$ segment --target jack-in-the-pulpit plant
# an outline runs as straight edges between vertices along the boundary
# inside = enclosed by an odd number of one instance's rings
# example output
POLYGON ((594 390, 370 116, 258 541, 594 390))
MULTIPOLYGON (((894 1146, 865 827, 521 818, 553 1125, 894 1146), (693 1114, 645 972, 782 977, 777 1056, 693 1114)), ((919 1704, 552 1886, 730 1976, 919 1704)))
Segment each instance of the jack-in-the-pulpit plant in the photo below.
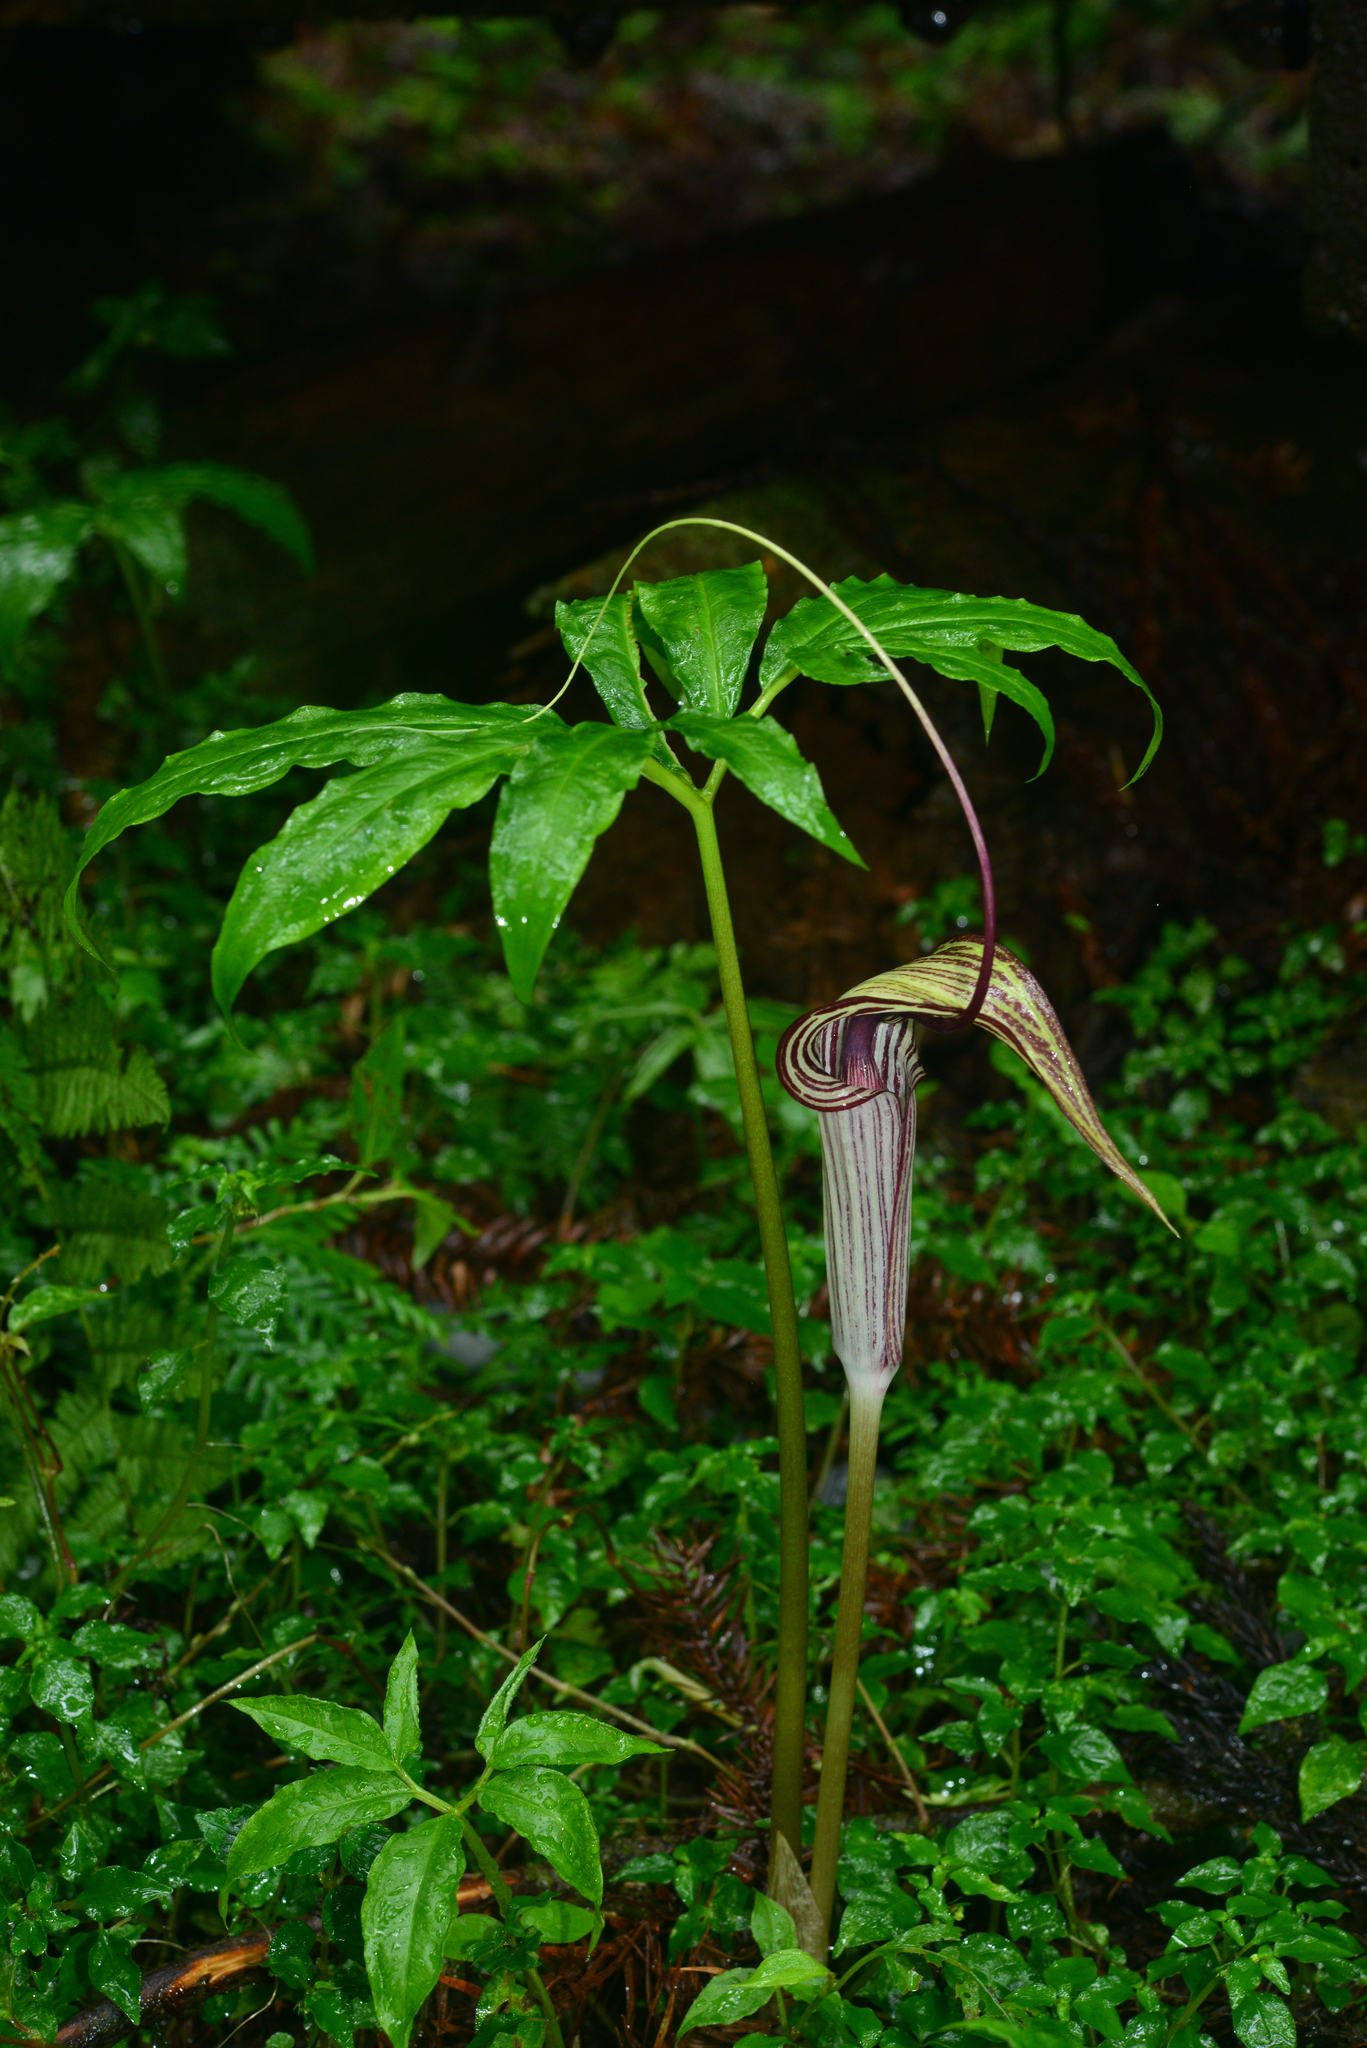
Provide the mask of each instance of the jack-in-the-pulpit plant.
POLYGON ((1100 1160, 1166 1223, 1160 1206, 1105 1130, 1061 1024, 1037 980, 1014 954, 975 938, 950 943, 928 957, 877 976, 796 1021, 779 1044, 776 1070, 788 1093, 820 1114, 827 1264, 833 1343, 849 1382, 850 1426, 845 1538, 811 1885, 824 1925, 830 1925, 863 1616, 879 1424, 885 1395, 900 1366, 905 1332, 916 1121, 916 1085, 923 1077, 915 1040, 917 1023, 939 1030, 966 1020, 977 1003, 976 1022, 1019 1056, 1100 1160))
MULTIPOLYGON (((264 728, 216 734, 167 760, 153 778, 108 800, 87 833, 82 868, 125 829, 160 816, 184 795, 241 795, 274 784, 292 768, 350 763, 358 772, 334 779, 246 861, 213 953, 212 987, 226 1014, 251 971, 274 949, 309 938, 384 884, 431 839, 453 810, 474 805, 502 780, 490 851, 492 908, 515 994, 532 1003, 541 961, 598 839, 639 781, 650 781, 684 808, 697 835, 765 1268, 772 1331, 780 1491, 780 1561, 771 1814, 776 1884, 804 1915, 811 1907, 795 1863, 801 1851, 808 1643, 808 1463, 797 1311, 778 1185, 714 811, 729 774, 791 824, 846 860, 864 863, 826 802, 818 772, 770 709, 799 675, 841 688, 890 678, 922 724, 961 802, 979 860, 989 937, 972 988, 954 992, 952 1026, 971 1021, 987 1000, 992 970, 992 891, 985 841, 955 762, 894 656, 978 687, 986 732, 1004 695, 1036 722, 1048 764, 1055 732, 1046 698, 1004 655, 1055 647, 1085 661, 1110 663, 1143 692, 1155 712, 1152 738, 1135 774, 1149 765, 1162 728, 1150 691, 1111 639, 1076 617, 1025 602, 916 588, 883 576, 829 586, 780 545, 744 526, 699 515, 669 522, 639 543, 605 598, 559 604, 556 618, 573 667, 589 673, 609 717, 567 725, 552 705, 470 704, 410 693, 375 708, 339 711, 309 705, 264 728), (763 633, 770 592, 761 561, 617 589, 646 543, 675 526, 718 527, 790 565, 814 591, 763 633), (753 670, 756 694, 741 708, 753 670), (654 688, 674 703, 651 703, 654 688)), ((872 1129, 909 1164, 910 1072, 894 1090, 866 1089, 872 1129)), ((870 1067, 904 1059, 904 1037, 876 1028, 857 1054, 870 1067)), ((902 1016, 917 1005, 895 996, 875 1007, 902 1016)), ((899 1187, 889 1196, 889 1232, 907 1197, 899 1187)), ((67 898, 74 924, 78 875, 67 898)))

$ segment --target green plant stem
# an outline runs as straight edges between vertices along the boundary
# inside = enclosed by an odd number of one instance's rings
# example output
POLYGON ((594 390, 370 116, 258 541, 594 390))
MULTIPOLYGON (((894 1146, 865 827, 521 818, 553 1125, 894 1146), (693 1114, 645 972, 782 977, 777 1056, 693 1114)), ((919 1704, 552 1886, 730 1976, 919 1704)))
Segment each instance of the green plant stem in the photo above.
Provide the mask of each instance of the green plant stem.
MULTIPOLYGON (((515 1919, 512 1895, 503 1874, 468 1816, 462 1814, 462 1825, 467 1846, 475 1863, 488 1883, 502 1918, 511 1925, 515 1919)), ((547 2024, 548 2035, 554 2048, 563 2048, 563 2038, 553 2004, 540 1973, 532 1967, 524 1972, 524 1979, 540 2005, 547 2024)))
POLYGON ((712 805, 696 802, 689 805, 697 835, 735 1071, 767 1281, 773 1343, 780 1474, 780 1580, 771 1815, 771 1826, 785 1835, 795 1855, 800 1855, 807 1671, 808 1574, 807 1448, 796 1305, 777 1179, 712 805))
POLYGON ((848 1471, 839 1599, 822 1761, 811 1886, 827 1937, 833 1910, 850 1742, 858 1678, 878 1441, 883 1395, 880 1389, 851 1388, 848 1471))
MULTIPOLYGON (((114 1579, 107 1594, 107 1607, 111 1608, 130 1583, 141 1565, 152 1555, 164 1534, 174 1526, 188 1502, 208 1441, 211 1420, 216 1343, 220 1318, 217 1306, 211 1302, 206 1319, 206 1333, 201 1348, 200 1389, 196 1432, 181 1481, 173 1498, 150 1534, 114 1579)), ((230 1254, 236 1219, 230 1215, 223 1229, 213 1271, 217 1274, 230 1254)))
POLYGON ((127 549, 120 542, 112 542, 138 625, 152 678, 163 708, 167 713, 174 708, 174 699, 159 639, 157 635, 148 590, 144 588, 137 568, 127 549))

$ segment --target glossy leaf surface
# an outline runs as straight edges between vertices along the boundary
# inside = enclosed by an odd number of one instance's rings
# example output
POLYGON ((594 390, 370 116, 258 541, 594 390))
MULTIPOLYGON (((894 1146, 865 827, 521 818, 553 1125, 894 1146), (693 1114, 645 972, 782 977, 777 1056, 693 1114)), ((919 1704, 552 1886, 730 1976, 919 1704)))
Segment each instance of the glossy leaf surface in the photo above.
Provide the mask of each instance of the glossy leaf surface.
MULTIPOLYGON (((1000 660, 998 649, 1032 653, 1052 646, 1083 660, 1108 662, 1145 694, 1153 713, 1153 734, 1135 776, 1147 769, 1162 736, 1162 714, 1148 687, 1111 638, 1088 625, 1082 618, 1017 599, 986 598, 903 585, 886 575, 868 582, 854 577, 832 587, 892 657, 914 657, 952 678, 974 680, 987 691, 1009 695, 1035 718, 1046 738, 1046 761, 1052 749, 1052 724, 1042 695, 1000 660)), ((874 672, 863 636, 823 597, 801 600, 775 627, 765 648, 759 677, 764 688, 789 668, 835 684, 869 680, 874 672)))
POLYGON ((632 620, 632 600, 628 593, 618 592, 605 602, 598 598, 556 603, 555 622, 571 660, 581 659, 614 723, 626 729, 645 729, 652 721, 640 667, 640 652, 632 620))
POLYGON ((542 958, 600 834, 615 820, 627 789, 633 787, 651 750, 651 734, 588 722, 568 730, 557 721, 547 726, 535 751, 520 758, 502 792, 490 853, 490 876, 495 916, 510 977, 521 1000, 530 1001, 542 958))
POLYGON ((396 2048, 406 2048, 413 2020, 441 1973, 445 1942, 465 1862, 463 1827, 457 1815, 444 1814, 389 1840, 370 1868, 361 1914, 366 1967, 377 2021, 396 2048))
POLYGON ((267 1699, 232 1701, 236 1710, 247 1715, 280 1743, 313 1759, 381 1771, 391 1766, 391 1755, 382 1730, 370 1714, 320 1699, 283 1695, 267 1699))
MULTIPOLYGON (((75 924, 78 875, 98 853, 125 830, 161 816, 184 796, 195 794, 238 796, 269 786, 295 766, 320 768, 344 761, 367 768, 435 739, 453 743, 501 731, 514 746, 521 742, 515 730, 532 718, 526 708, 506 705, 465 706, 436 695, 407 693, 369 711, 336 711, 311 705, 267 726, 216 733, 194 747, 170 756, 152 778, 107 800, 87 832, 79 863, 65 899, 67 915, 75 924)), ((535 744, 534 733, 528 733, 524 743, 535 744)))
POLYGON ((0 667, 7 670, 28 623, 44 609, 73 571, 79 547, 91 532, 91 507, 76 501, 62 501, 42 508, 0 519, 0 667))
POLYGON ((480 1807, 522 1835, 532 1849, 547 1860, 561 1878, 597 1907, 602 1901, 602 1881, 598 1837, 586 1797, 572 1781, 559 1772, 530 1766, 498 1773, 480 1793, 480 1807))
POLYGON ((421 1746, 417 1676, 418 1655, 413 1633, 409 1631, 388 1672, 384 1710, 384 1736, 393 1757, 400 1762, 417 1753, 421 1746))
POLYGON ((489 1761, 499 1770, 525 1765, 545 1765, 571 1770, 585 1764, 616 1764, 642 1753, 662 1753, 663 1746, 629 1734, 586 1714, 569 1710, 527 1714, 510 1725, 499 1740, 489 1761))
POLYGON ((246 1821, 233 1843, 227 1859, 228 1876, 232 1881, 282 1864, 298 1850, 330 1843, 353 1826, 384 1821, 401 1812, 411 1801, 411 1790, 392 1773, 345 1766, 315 1773, 308 1778, 276 1789, 269 1801, 246 1821))
POLYGON ((523 1654, 488 1703, 474 1738, 476 1751, 488 1762, 505 1730, 509 1711, 544 1642, 543 1637, 523 1654))
POLYGON ((1267 1667, 1256 1675, 1239 1726, 1241 1734, 1277 1721, 1317 1712, 1323 1707, 1328 1696, 1328 1681, 1324 1672, 1317 1667, 1292 1661, 1267 1667))
POLYGON ((1300 1763, 1298 1787, 1303 1821, 1307 1822, 1360 1789, 1367 1763, 1367 1744, 1331 1737, 1311 1747, 1300 1763))
POLYGON ((786 1989, 808 1999, 830 1983, 831 1971, 798 1949, 773 1952, 757 1968, 726 1971, 713 1977, 687 2011, 679 2029, 681 2037, 696 2027, 725 2025, 753 2014, 771 1999, 776 1989, 786 1989))
POLYGON ((357 774, 331 781, 316 799, 295 809, 277 837, 255 851, 245 863, 226 913, 212 961, 213 994, 226 1014, 248 974, 271 951, 306 938, 357 905, 390 878, 431 838, 452 810, 474 804, 520 756, 501 737, 490 734, 458 743, 432 742, 357 774))
POLYGON ((14 1305, 8 1316, 8 1330, 16 1335, 29 1326, 49 1320, 56 1316, 83 1308, 104 1298, 96 1288, 48 1284, 37 1288, 14 1305))
POLYGON ((803 758, 791 733, 770 717, 730 719, 686 710, 668 721, 668 729, 679 732, 689 746, 711 760, 722 760, 754 795, 784 818, 854 865, 865 865, 826 802, 817 768, 803 758))
POLYGON ((767 582, 760 562, 736 568, 692 574, 657 584, 638 583, 635 593, 644 649, 685 708, 729 718, 737 709, 751 653, 767 604, 767 582))

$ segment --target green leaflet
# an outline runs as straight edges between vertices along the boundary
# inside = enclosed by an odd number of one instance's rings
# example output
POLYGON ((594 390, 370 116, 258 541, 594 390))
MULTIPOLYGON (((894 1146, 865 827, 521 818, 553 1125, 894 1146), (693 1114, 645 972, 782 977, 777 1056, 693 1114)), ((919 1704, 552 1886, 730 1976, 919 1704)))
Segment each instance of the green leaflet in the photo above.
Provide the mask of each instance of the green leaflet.
POLYGON ((1298 1786, 1303 1821, 1307 1822, 1360 1789, 1367 1762, 1367 1744, 1360 1742, 1349 1743, 1336 1735, 1312 1746, 1301 1761, 1298 1786))
POLYGON ((382 1730, 370 1714, 320 1699, 286 1696, 230 1703, 253 1720, 279 1742, 314 1759, 354 1766, 370 1771, 383 1771, 391 1765, 391 1753, 382 1730))
POLYGON ((245 1254, 231 1257, 214 1271, 208 1283, 208 1299, 234 1322, 261 1334, 269 1344, 272 1339, 288 1283, 284 1271, 245 1254))
POLYGON ((817 768, 803 758, 792 735, 771 717, 731 719, 687 710, 668 720, 667 729, 679 732, 691 748, 711 759, 724 761, 752 793, 780 815, 853 864, 865 865, 826 803, 817 768))
POLYGON ((36 1288, 13 1307, 8 1318, 8 1331, 16 1335, 26 1327, 81 1308, 104 1299, 97 1289, 77 1286, 45 1284, 36 1288))
POLYGON ((488 1762, 498 1770, 533 1764, 568 1769, 595 1763, 617 1764, 641 1753, 663 1753, 663 1746, 626 1733, 586 1714, 571 1710, 531 1713, 510 1724, 498 1741, 488 1762))
POLYGON ((711 1978, 685 2014, 678 2033, 681 2039, 697 2026, 722 2026, 749 2016, 770 2000, 776 1989, 787 1989, 808 2000, 831 1984, 831 1971, 798 1949, 774 1951, 755 1969, 731 1969, 711 1978))
POLYGON ((79 926, 76 891, 81 871, 107 845, 125 830, 160 816, 182 797, 193 794, 242 795, 270 785, 295 766, 322 768, 342 761, 369 768, 434 738, 450 742, 502 732, 515 747, 518 727, 527 726, 526 745, 532 745, 547 724, 564 729, 552 713, 531 714, 523 707, 505 705, 465 706, 436 695, 404 693, 382 706, 362 711, 336 711, 309 705, 267 726, 213 734, 196 746, 169 757, 153 777, 107 801, 87 833, 78 867, 65 896, 66 915, 83 946, 95 953, 79 926))
POLYGON ((1258 1674, 1250 1691, 1239 1726, 1240 1735, 1276 1721, 1318 1712, 1328 1698, 1328 1681, 1324 1672, 1312 1665, 1291 1661, 1267 1667, 1258 1674))
POLYGON ((441 1973, 445 1943, 465 1862, 462 1821, 455 1814, 444 1814, 389 1840, 371 1865, 361 1915, 366 1965, 377 2021, 396 2048, 407 2048, 412 2022, 441 1973))
POLYGON ((480 1756, 489 1761, 505 1729, 509 1710, 544 1642, 544 1636, 523 1654, 488 1703, 474 1738, 475 1748, 480 1756))
POLYGON ((316 799, 295 809, 277 837, 248 857, 235 887, 212 958, 213 994, 227 1015, 247 975, 272 950, 304 939, 366 899, 428 842, 452 809, 476 803, 519 756, 503 738, 491 734, 456 743, 420 741, 412 750, 351 776, 333 780, 316 799))
POLYGON ((353 1068, 350 1105, 352 1135, 357 1143, 359 1163, 365 1168, 391 1156, 399 1140, 402 1116, 406 1025, 403 1015, 395 1016, 353 1068))
POLYGON ((482 1809, 519 1832, 537 1854, 545 1857, 561 1878, 597 1907, 602 1901, 602 1876, 597 1833, 587 1800, 576 1784, 556 1770, 522 1766, 496 1775, 479 1794, 482 1809))
POLYGON ((590 856, 595 840, 616 818, 625 792, 635 784, 652 747, 651 735, 591 722, 567 729, 559 721, 547 725, 536 751, 518 760, 502 793, 490 853, 490 875, 494 909, 508 971, 519 998, 529 1002, 546 948, 590 856))
POLYGON ((343 1766, 279 1788, 265 1805, 249 1817, 235 1839, 226 1861, 229 1880, 236 1880, 282 1864, 299 1849, 331 1843, 350 1827, 387 1820, 400 1812, 411 1802, 411 1789, 392 1773, 343 1766))
POLYGON ((9 673, 15 652, 29 621, 43 611, 73 571, 78 549, 91 532, 91 507, 75 501, 64 501, 36 510, 0 519, 0 671, 9 673))
POLYGON ((571 660, 582 660, 615 724, 624 728, 644 730, 652 721, 640 668, 640 655, 632 620, 632 599, 624 592, 612 595, 605 607, 602 599, 556 602, 555 622, 571 660))
POLYGON ((411 1630, 406 1636, 388 1674, 384 1710, 384 1736, 393 1759, 400 1763, 420 1750, 419 1700, 416 1675, 419 1656, 411 1630))
MULTIPOLYGON (((1168 1221, 1151 1192, 1118 1149, 1101 1120, 1075 1056, 1049 1000, 1030 970, 1004 947, 997 946, 988 992, 977 1022, 1021 1058, 1095 1154, 1164 1224, 1168 1221)), ((839 1008, 906 1012, 945 1020, 962 1013, 972 995, 982 958, 982 940, 975 937, 946 944, 925 958, 875 976, 847 992, 839 1008)))
POLYGON ((639 583, 634 590, 641 643, 664 682, 688 709, 731 718, 738 704, 751 653, 767 604, 767 583, 761 563, 755 562, 737 568, 689 575, 656 584, 639 583))
MULTIPOLYGON (((1145 694, 1154 719, 1151 740, 1133 780, 1145 772, 1162 737, 1162 715, 1151 691, 1111 638, 1090 627, 1082 618, 1017 600, 986 598, 901 585, 884 575, 870 582, 852 578, 832 587, 891 655, 919 659, 951 678, 976 681, 984 693, 985 720, 994 691, 1009 695, 1035 718, 1046 738, 1045 765, 1052 750, 1052 725, 1043 696, 1000 660, 1000 649, 1031 653, 1053 645, 1083 660, 1109 662, 1145 694)), ((872 673, 866 642, 853 626, 823 598, 802 599, 771 631, 759 675, 762 689, 790 670, 833 683, 868 681, 872 673)))
POLYGON ((89 1952, 87 1967, 92 1987, 110 1999, 136 2026, 141 2018, 141 1971, 131 1952, 129 1940, 101 1930, 89 1952))

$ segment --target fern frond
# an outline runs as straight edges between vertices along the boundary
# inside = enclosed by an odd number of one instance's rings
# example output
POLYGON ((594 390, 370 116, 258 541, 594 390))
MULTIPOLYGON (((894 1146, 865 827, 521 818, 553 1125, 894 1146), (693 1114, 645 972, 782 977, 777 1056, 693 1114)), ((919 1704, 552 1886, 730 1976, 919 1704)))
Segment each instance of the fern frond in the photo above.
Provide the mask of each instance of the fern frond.
POLYGON ((125 1058, 108 1005, 94 984, 84 983, 36 1022, 18 1030, 19 1042, 36 1085, 40 1123, 54 1137, 100 1133, 169 1120, 170 1106, 165 1086, 145 1048, 135 1046, 125 1058))
MULTIPOLYGON (((59 1276, 64 1283, 85 1284, 113 1276, 128 1285, 148 1273, 159 1274, 170 1266, 173 1255, 166 1235, 167 1211, 141 1169, 116 1160, 88 1161, 79 1179, 55 1186, 48 1197, 51 1226, 63 1245, 59 1276)), ((90 1326, 92 1347, 101 1342, 93 1319, 90 1326)), ((98 1319, 102 1326, 109 1311, 101 1309, 98 1319)))

